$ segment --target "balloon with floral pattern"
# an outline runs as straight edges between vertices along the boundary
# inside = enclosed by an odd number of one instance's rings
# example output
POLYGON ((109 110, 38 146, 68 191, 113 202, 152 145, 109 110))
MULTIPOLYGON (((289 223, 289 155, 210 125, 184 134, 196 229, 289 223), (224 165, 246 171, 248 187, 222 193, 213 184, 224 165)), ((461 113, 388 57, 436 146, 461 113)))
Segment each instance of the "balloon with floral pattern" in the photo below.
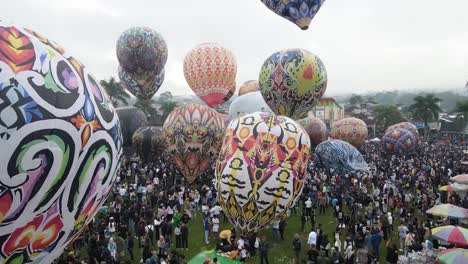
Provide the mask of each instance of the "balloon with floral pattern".
POLYGON ((326 91, 327 83, 327 75, 325 67, 321 60, 315 55, 303 49, 290 49, 274 53, 264 63, 260 71, 259 82, 260 89, 265 101, 276 114, 290 117, 296 120, 307 117, 307 113, 315 106, 326 91))
POLYGON ((287 19, 295 24, 303 30, 307 30, 309 27, 311 22, 317 13, 320 9, 325 0, 261 0, 268 8, 283 18, 287 19))
POLYGON ((105 201, 115 180, 122 152, 122 136, 118 117, 107 95, 87 68, 71 55, 54 42, 33 31, 17 26, 0 22, 0 117, 0 230, 0 263, 50 263, 62 253, 63 249, 77 238, 105 201))
POLYGON ((240 235, 247 235, 255 233, 273 223, 273 221, 283 219, 288 216, 289 211, 296 203, 300 197, 303 189, 307 165, 309 160, 310 144, 308 135, 300 125, 290 118, 262 112, 243 115, 231 121, 228 125, 221 150, 216 163, 216 186, 218 193, 218 202, 231 223, 232 223, 240 235))

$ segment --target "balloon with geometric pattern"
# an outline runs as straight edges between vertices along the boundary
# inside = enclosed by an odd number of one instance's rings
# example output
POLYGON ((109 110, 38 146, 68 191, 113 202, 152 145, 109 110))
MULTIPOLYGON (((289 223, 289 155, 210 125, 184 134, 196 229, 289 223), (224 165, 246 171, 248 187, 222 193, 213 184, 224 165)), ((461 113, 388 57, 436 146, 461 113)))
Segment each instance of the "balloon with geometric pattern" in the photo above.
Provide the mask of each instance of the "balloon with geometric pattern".
POLYGON ((195 104, 191 104, 186 106, 175 108, 169 115, 163 125, 163 138, 166 149, 173 159, 178 167, 189 183, 193 183, 197 177, 207 169, 211 161, 215 159, 219 151, 224 134, 225 124, 221 116, 214 110, 206 106, 195 104))
POLYGON ((188 84, 195 94, 209 106, 212 107, 219 105, 229 100, 235 91, 236 87, 237 61, 233 53, 221 45, 213 43, 204 43, 191 50, 186 56, 184 60, 184 75, 188 84))
POLYGON ((387 131, 382 138, 382 145, 384 150, 388 153, 399 155, 404 155, 413 153, 416 149, 417 143, 418 143, 417 139, 412 132, 412 131, 401 128, 395 128, 395 129, 387 131))
POLYGON ((243 83, 239 89, 238 95, 240 96, 251 92, 255 92, 260 90, 258 83, 259 82, 255 80, 251 80, 244 83, 243 83))
POLYGON ((243 115, 231 121, 227 128, 222 147, 216 163, 216 186, 218 193, 218 201, 224 212, 239 234, 244 235, 253 234, 270 225, 276 220, 283 219, 288 216, 289 211, 296 203, 300 197, 303 189, 307 166, 310 155, 310 142, 309 137, 303 128, 295 121, 287 117, 261 112, 243 115))
POLYGON ((296 121, 301 125, 302 125, 310 137, 312 146, 314 147, 327 140, 328 138, 328 131, 326 125, 321 119, 314 117, 306 117, 306 118, 296 121))
POLYGON ((401 122, 388 127, 386 130, 386 132, 393 130, 397 128, 400 128, 408 130, 414 135, 417 140, 419 140, 419 133, 417 128, 413 123, 407 122, 401 122))
POLYGON ((368 129, 366 123, 360 119, 352 117, 348 118, 345 118, 338 121, 333 124, 331 132, 331 136, 333 139, 337 139, 345 141, 349 143, 355 147, 359 147, 363 145, 368 136, 368 129))
POLYGON ((261 0, 267 7, 278 15, 290 21, 296 25, 303 30, 307 30, 309 27, 312 20, 320 9, 325 0, 280 0, 282 1, 274 0, 261 0))
POLYGON ((122 138, 119 119, 105 91, 100 87, 99 82, 83 64, 56 43, 33 31, 18 26, 0 22, 0 117, 0 263, 52 263, 82 232, 105 202, 115 180, 122 153, 122 138))
POLYGON ((308 112, 317 104, 326 90, 327 84, 327 75, 325 67, 321 60, 317 56, 306 50, 300 49, 288 49, 273 54, 265 61, 261 69, 259 77, 259 84, 262 95, 265 101, 276 114, 287 116, 295 120, 301 119, 307 117, 308 112))

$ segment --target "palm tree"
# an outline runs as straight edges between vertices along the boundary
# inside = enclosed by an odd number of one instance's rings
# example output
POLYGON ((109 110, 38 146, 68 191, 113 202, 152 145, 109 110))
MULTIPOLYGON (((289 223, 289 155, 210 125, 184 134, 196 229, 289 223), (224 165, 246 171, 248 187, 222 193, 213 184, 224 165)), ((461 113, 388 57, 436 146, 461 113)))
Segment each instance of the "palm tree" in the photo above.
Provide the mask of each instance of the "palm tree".
POLYGON ((414 118, 421 119, 425 122, 424 123, 425 137, 427 138, 429 130, 428 123, 431 121, 438 120, 438 114, 442 111, 439 104, 442 100, 436 97, 432 94, 428 94, 424 96, 418 96, 414 98, 414 104, 410 105, 409 109, 412 113, 414 118))
POLYGON ((139 99, 135 104, 134 106, 142 110, 147 116, 149 120, 154 116, 157 115, 157 111, 155 107, 156 107, 156 102, 153 100, 143 100, 139 99))
POLYGON ((112 102, 114 106, 124 105, 128 105, 127 99, 131 98, 130 97, 120 85, 114 78, 115 77, 110 77, 109 81, 103 80, 100 82, 101 86, 105 89, 112 102))
POLYGON ((374 109, 375 113, 376 123, 376 125, 379 131, 383 131, 388 127, 399 122, 403 119, 401 114, 398 108, 395 104, 388 104, 384 105, 376 105, 374 109))
POLYGON ((468 123, 468 100, 464 100, 462 101, 458 101, 456 105, 455 112, 459 112, 463 114, 463 128, 465 128, 468 123))

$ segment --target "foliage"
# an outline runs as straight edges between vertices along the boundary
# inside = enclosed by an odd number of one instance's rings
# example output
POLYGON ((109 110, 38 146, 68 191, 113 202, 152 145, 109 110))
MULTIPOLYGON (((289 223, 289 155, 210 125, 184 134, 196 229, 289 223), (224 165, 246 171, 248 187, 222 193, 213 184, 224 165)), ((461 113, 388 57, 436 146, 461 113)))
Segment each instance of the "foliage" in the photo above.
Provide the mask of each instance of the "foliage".
POLYGON ((115 107, 128 105, 128 101, 126 100, 130 98, 130 95, 127 93, 125 91, 120 85, 114 78, 115 77, 111 77, 108 81, 104 80, 100 81, 101 86, 105 89, 111 101, 115 107))
POLYGON ((362 103, 364 102, 364 98, 363 97, 359 95, 355 95, 353 94, 349 100, 349 103, 353 105, 362 103))
POLYGON ((395 104, 388 104, 384 105, 376 105, 374 109, 375 113, 376 124, 377 128, 379 131, 383 131, 390 126, 397 123, 401 122, 403 118, 398 108, 395 104))
POLYGON ((429 130, 428 123, 432 121, 437 121, 439 113, 443 111, 440 108, 439 104, 442 100, 436 97, 432 94, 429 94, 424 96, 418 96, 414 98, 414 104, 410 105, 409 109, 412 113, 414 118, 423 120, 425 125, 425 133, 427 137, 429 130))

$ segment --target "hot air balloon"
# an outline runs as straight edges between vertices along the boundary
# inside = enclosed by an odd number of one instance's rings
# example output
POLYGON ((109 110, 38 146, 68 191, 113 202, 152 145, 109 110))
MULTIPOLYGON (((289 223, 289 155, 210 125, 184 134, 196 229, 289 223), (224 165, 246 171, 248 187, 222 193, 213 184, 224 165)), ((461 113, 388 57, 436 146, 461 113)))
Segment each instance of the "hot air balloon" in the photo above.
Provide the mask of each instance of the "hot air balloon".
POLYGON ((85 66, 56 43, 33 31, 18 26, 0 22, 0 84, 1 96, 0 114, 0 263, 51 263, 61 254, 63 250, 77 238, 104 203, 116 178, 122 152, 122 137, 118 117, 107 95, 98 82, 85 66))
POLYGON ((244 115, 231 121, 227 128, 222 147, 216 163, 216 186, 218 193, 218 202, 230 221, 241 235, 246 235, 254 233, 271 224, 274 220, 286 218, 289 208, 295 205, 302 192, 307 165, 309 159, 310 145, 309 137, 301 126, 290 118, 261 112, 244 115))
POLYGON ((258 81, 254 80, 250 80, 241 85, 241 86, 238 93, 239 96, 249 93, 259 91, 260 89, 258 83, 258 81))
POLYGON ((363 173, 368 173, 368 166, 363 157, 357 149, 353 146, 345 141, 332 139, 333 140, 328 140, 320 144, 316 147, 314 156, 315 156, 314 160, 318 166, 323 166, 330 169, 334 169, 341 177, 345 174, 353 174, 359 176, 363 173))
POLYGON ((163 125, 163 139, 167 150, 174 160, 176 164, 190 184, 203 172, 207 169, 209 164, 217 155, 223 139, 225 125, 223 120, 216 111, 206 106, 195 104, 190 105, 174 109, 169 115, 163 125))
POLYGON ((412 131, 401 128, 395 128, 386 132, 382 139, 382 145, 384 150, 389 153, 393 154, 402 155, 409 154, 415 151, 417 144, 417 139, 412 132, 412 131))
POLYGON ((265 101, 276 114, 290 117, 296 120, 307 117, 307 113, 317 104, 322 96, 325 92, 327 84, 327 75, 325 67, 320 59, 316 56, 308 51, 300 49, 291 49, 273 53, 264 63, 261 69, 259 79, 260 89, 265 101))
POLYGON ((145 127, 141 127, 135 131, 132 137, 133 144, 136 148, 139 155, 141 159, 147 162, 151 161, 162 154, 163 150, 162 146, 163 142, 161 139, 162 133, 162 129, 154 126, 147 126, 145 127))
POLYGON ((408 130, 414 135, 417 140, 419 140, 419 133, 417 127, 413 124, 409 122, 402 122, 393 125, 387 128, 386 132, 393 130, 397 128, 400 128, 408 130))
POLYGON ((198 97, 211 107, 219 105, 230 99, 235 91, 236 85, 237 63, 234 54, 229 50, 218 44, 210 43, 206 43, 198 46, 191 50, 186 56, 184 62, 184 75, 187 82, 190 87, 198 97))
POLYGON ((144 100, 148 100, 152 98, 162 85, 164 81, 165 75, 165 70, 163 69, 159 74, 155 74, 152 72, 144 74, 141 74, 137 76, 133 76, 125 71, 119 66, 119 75, 121 86, 126 89, 139 99, 144 100))
POLYGON ((119 77, 123 85, 127 89, 138 98, 144 100, 148 100, 155 94, 162 84, 164 80, 164 67, 166 63, 168 55, 168 51, 166 43, 161 35, 153 29, 145 27, 135 27, 129 29, 122 33, 117 42, 117 57, 120 65, 119 70, 119 77))
POLYGON ((296 121, 304 128, 308 134, 310 138, 313 147, 314 147, 328 139, 328 131, 326 125, 321 119, 314 117, 309 117, 296 121))
POLYGON ((273 113, 269 107, 264 100, 260 92, 254 92, 242 95, 233 100, 234 101, 230 104, 229 113, 229 119, 233 119, 241 115, 248 113, 260 112, 264 112, 273 113))
POLYGON ((138 108, 134 107, 126 107, 124 108, 120 108, 116 110, 117 114, 119 117, 121 123, 121 127, 123 138, 123 145, 126 147, 131 146, 132 142, 132 137, 135 131, 141 127, 147 126, 148 122, 146 115, 143 111, 138 108))
POLYGON ((261 0, 268 8, 283 18, 287 19, 295 24, 303 30, 307 30, 312 20, 315 16, 321 7, 325 0, 280 0, 282 1, 274 0, 261 0))
POLYGON ((334 139, 339 139, 345 141, 349 143, 355 147, 359 147, 363 145, 368 136, 368 131, 366 123, 360 119, 351 117, 352 118, 345 118, 338 121, 333 124, 331 132, 331 137, 334 139))

